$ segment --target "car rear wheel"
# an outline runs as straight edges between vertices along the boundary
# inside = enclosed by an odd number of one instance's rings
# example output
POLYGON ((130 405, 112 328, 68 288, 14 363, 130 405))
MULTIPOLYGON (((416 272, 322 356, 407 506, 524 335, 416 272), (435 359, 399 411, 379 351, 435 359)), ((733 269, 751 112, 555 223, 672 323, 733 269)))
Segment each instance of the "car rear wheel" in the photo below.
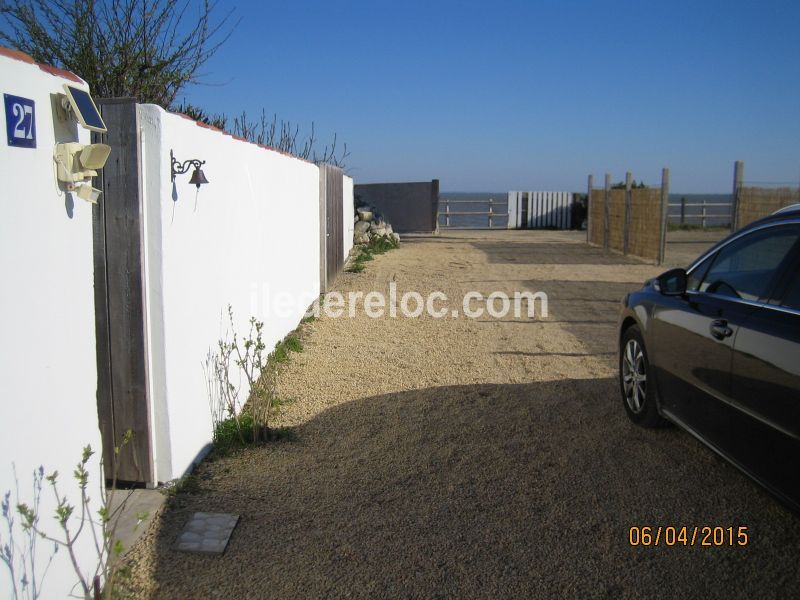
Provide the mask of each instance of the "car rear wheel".
POLYGON ((641 333, 636 325, 630 327, 624 332, 620 346, 619 369, 620 386, 624 407, 629 418, 635 423, 644 427, 657 427, 665 424, 665 420, 659 415, 657 406, 655 385, 652 380, 650 367, 647 353, 641 333))

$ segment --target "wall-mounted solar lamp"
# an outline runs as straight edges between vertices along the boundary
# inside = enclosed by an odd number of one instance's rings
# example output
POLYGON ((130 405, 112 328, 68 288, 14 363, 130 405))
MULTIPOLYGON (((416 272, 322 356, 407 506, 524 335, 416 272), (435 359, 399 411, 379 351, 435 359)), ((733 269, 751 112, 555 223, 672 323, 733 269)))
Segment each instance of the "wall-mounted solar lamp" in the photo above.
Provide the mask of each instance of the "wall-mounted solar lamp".
POLYGON ((191 159, 181 162, 175 158, 171 149, 170 153, 171 161, 171 179, 174 185, 176 176, 184 174, 193 166, 194 170, 190 178, 189 183, 195 185, 199 191, 201 185, 209 183, 202 170, 201 167, 206 162, 196 159, 191 159))
POLYGON ((111 152, 111 147, 105 144, 92 144, 86 145, 78 143, 63 143, 55 145, 54 160, 57 166, 56 172, 57 180, 63 184, 63 189, 76 192, 79 198, 96 204, 102 192, 92 186, 92 178, 98 175, 97 170, 103 168, 111 152))
MULTIPOLYGON (((103 191, 92 186, 92 178, 98 175, 97 170, 104 168, 111 151, 111 147, 101 143, 87 145, 76 142, 56 144, 53 155, 56 166, 56 177, 64 190, 76 193, 79 198, 92 203, 97 203, 103 191)), ((100 133, 108 132, 106 126, 90 94, 86 90, 64 83, 65 94, 61 98, 61 105, 68 117, 74 119, 88 130, 100 133)))
POLYGON ((93 100, 88 92, 80 88, 68 84, 64 84, 65 95, 61 100, 62 106, 68 115, 75 119, 85 128, 91 131, 102 133, 108 132, 106 126, 93 100))

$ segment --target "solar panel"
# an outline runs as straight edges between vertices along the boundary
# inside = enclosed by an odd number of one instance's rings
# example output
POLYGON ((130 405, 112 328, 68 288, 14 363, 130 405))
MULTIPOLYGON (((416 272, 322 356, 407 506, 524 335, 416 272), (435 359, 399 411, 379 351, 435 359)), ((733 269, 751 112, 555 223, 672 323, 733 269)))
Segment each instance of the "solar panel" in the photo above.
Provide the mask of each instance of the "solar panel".
POLYGON ((107 131, 106 126, 96 106, 89 93, 82 89, 66 84, 63 85, 71 106, 81 125, 90 130, 102 133, 107 131))

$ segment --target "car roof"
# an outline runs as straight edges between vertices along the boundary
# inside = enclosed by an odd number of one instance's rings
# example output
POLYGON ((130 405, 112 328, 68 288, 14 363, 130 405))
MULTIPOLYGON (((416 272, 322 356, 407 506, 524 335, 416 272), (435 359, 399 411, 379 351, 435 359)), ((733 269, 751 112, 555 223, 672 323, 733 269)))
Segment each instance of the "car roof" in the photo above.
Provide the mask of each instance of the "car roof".
POLYGON ((788 205, 772 213, 772 215, 784 215, 789 214, 800 213, 800 203, 796 203, 794 204, 788 205))

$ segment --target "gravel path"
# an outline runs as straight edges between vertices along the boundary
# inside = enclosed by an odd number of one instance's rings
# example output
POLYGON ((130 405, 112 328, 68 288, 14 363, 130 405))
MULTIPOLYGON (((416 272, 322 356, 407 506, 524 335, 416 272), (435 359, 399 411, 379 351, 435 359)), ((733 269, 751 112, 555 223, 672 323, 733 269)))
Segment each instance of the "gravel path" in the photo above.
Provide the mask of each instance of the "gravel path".
POLYGON ((304 328, 305 348, 280 375, 281 424, 297 427, 298 441, 273 444, 199 467, 200 491, 181 495, 158 519, 133 550, 133 593, 139 597, 184 598, 511 596, 650 597, 785 597, 799 594, 800 520, 688 435, 676 429, 645 431, 627 423, 615 383, 615 325, 620 296, 660 269, 588 248, 578 232, 457 232, 405 239, 400 249, 376 258, 362 274, 342 274, 336 288, 345 291, 382 291, 394 280, 399 290, 444 291, 457 308, 465 291, 545 291, 550 299, 547 319, 385 318, 322 318, 304 328), (748 526, 751 542, 744 548, 630 547, 628 535, 631 525, 748 526), (171 546, 193 511, 234 512, 242 516, 225 556, 213 557, 176 553, 171 546))

